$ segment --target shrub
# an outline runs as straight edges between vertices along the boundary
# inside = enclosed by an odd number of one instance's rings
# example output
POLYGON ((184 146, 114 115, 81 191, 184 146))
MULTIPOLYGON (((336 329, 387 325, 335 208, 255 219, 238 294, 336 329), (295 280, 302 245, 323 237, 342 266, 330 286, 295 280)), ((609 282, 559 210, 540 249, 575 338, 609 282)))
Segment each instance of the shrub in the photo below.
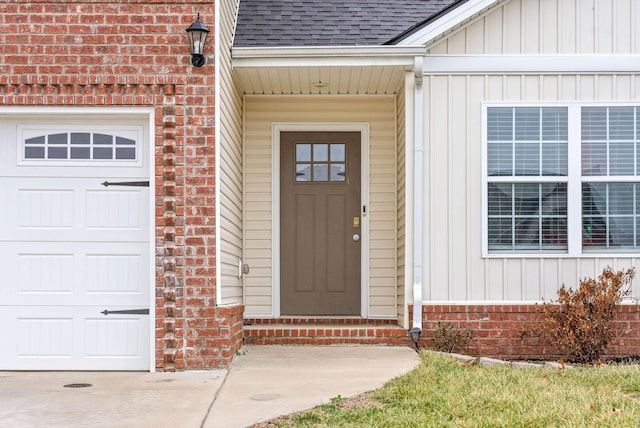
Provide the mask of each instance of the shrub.
POLYGON ((544 302, 540 307, 541 320, 531 329, 534 334, 547 340, 554 346, 571 362, 584 363, 590 363, 598 361, 613 337, 615 332, 612 323, 616 314, 616 307, 626 297, 630 295, 630 286, 635 274, 635 269, 622 270, 615 272, 608 266, 597 279, 587 278, 580 281, 580 286, 576 290, 565 288, 564 283, 558 292, 558 301, 544 302))
POLYGON ((473 330, 469 328, 465 328, 448 323, 442 324, 438 322, 433 338, 434 348, 439 351, 450 353, 459 348, 466 347, 472 337, 473 330))

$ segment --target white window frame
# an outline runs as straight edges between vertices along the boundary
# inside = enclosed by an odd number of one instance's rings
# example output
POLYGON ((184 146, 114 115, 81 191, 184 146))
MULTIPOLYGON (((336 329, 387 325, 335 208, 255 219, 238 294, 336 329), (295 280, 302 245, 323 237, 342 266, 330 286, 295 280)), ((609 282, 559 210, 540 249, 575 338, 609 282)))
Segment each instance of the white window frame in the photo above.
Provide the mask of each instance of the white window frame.
POLYGON ((557 103, 542 102, 536 103, 503 102, 499 103, 482 103, 482 132, 482 258, 599 258, 603 257, 612 258, 636 257, 637 253, 632 249, 604 251, 595 250, 584 252, 582 246, 582 182, 633 182, 640 183, 640 176, 582 176, 581 169, 582 154, 581 117, 581 107, 640 107, 640 103, 596 102, 585 103, 579 102, 557 103), (492 177, 489 181, 488 170, 488 129, 487 125, 488 111, 492 107, 566 107, 568 111, 568 176, 518 177, 509 176, 501 177, 492 177), (550 250, 489 251, 488 246, 488 182, 567 182, 567 251, 550 250))
MULTIPOLYGON (((101 125, 95 126, 81 125, 71 122, 63 125, 48 125, 44 126, 35 124, 19 124, 17 129, 18 131, 19 147, 17 154, 17 165, 22 166, 40 166, 44 165, 53 167, 84 166, 97 166, 140 167, 143 161, 141 152, 143 133, 142 127, 137 125, 101 125), (25 153, 26 139, 38 136, 47 136, 52 134, 65 133, 72 133, 104 134, 112 136, 118 136, 132 139, 136 142, 133 147, 135 150, 135 159, 70 159, 36 158, 26 158, 25 153)), ((69 148, 72 146, 68 143, 65 147, 69 148)), ((115 149, 115 145, 109 146, 115 149)), ((94 147, 93 144, 89 147, 94 147)))

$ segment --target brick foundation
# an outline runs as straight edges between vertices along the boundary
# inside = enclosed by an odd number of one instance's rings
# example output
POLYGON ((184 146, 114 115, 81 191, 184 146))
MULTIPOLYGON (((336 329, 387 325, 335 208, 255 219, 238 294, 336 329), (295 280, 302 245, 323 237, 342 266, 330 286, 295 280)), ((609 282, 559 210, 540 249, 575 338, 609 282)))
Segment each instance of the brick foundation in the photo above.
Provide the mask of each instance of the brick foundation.
POLYGON ((155 164, 150 167, 155 177, 155 225, 150 226, 155 229, 155 365, 158 370, 170 371, 226 366, 241 343, 242 307, 216 308, 215 194, 215 84, 213 27, 214 23, 214 2, 206 0, 124 0, 113 2, 90 0, 81 2, 16 0, 3 4, 0 61, 0 106, 10 106, 139 107, 152 108, 155 113, 155 125, 150 131, 154 138, 155 164), (212 31, 205 49, 208 61, 204 67, 196 68, 191 65, 186 29, 195 19, 198 12, 212 31))
MULTIPOLYGON (((473 329, 473 337, 466 349, 459 349, 455 351, 476 356, 484 356, 511 360, 516 359, 558 359, 562 357, 550 346, 543 344, 539 338, 523 337, 523 333, 531 323, 536 322, 536 305, 518 304, 514 305, 424 305, 422 309, 422 333, 421 346, 432 347, 432 338, 439 322, 461 327, 467 327, 473 329)), ((614 325, 618 336, 609 347, 605 358, 640 354, 640 311, 637 305, 620 305, 614 325)), ((414 309, 410 305, 410 317, 414 309)))

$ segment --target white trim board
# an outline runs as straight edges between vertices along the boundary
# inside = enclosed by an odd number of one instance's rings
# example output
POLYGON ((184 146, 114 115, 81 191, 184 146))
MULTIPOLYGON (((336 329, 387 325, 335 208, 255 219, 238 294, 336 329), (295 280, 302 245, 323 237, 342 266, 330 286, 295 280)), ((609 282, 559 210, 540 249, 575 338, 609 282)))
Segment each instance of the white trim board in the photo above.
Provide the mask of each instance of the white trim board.
POLYGON ((476 74, 495 73, 499 74, 520 73, 543 74, 559 74, 602 73, 612 72, 621 73, 637 73, 640 68, 640 55, 428 55, 423 57, 423 70, 424 75, 433 74, 476 74))
POLYGON ((409 45, 424 45, 436 38, 451 30, 474 16, 497 4, 504 2, 504 0, 469 0, 427 25, 423 28, 407 36, 396 44, 400 46, 409 45))
POLYGON ((361 316, 367 319, 369 310, 369 222, 368 218, 369 202, 369 155, 370 133, 368 123, 299 123, 272 123, 272 130, 271 170, 272 178, 272 278, 272 316, 276 318, 281 316, 280 299, 280 168, 280 132, 360 132, 361 136, 361 205, 367 206, 367 213, 362 213, 361 228, 361 316))

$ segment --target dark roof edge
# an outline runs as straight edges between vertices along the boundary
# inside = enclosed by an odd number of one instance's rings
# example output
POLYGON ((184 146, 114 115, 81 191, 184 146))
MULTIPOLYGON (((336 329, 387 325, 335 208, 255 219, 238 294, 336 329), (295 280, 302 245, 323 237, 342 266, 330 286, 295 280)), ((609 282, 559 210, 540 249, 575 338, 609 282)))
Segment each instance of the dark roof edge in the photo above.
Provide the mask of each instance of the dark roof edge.
POLYGON ((394 45, 398 43, 407 37, 452 11, 469 0, 459 0, 452 3, 433 15, 422 21, 414 25, 398 35, 391 39, 383 43, 383 45, 394 45))

